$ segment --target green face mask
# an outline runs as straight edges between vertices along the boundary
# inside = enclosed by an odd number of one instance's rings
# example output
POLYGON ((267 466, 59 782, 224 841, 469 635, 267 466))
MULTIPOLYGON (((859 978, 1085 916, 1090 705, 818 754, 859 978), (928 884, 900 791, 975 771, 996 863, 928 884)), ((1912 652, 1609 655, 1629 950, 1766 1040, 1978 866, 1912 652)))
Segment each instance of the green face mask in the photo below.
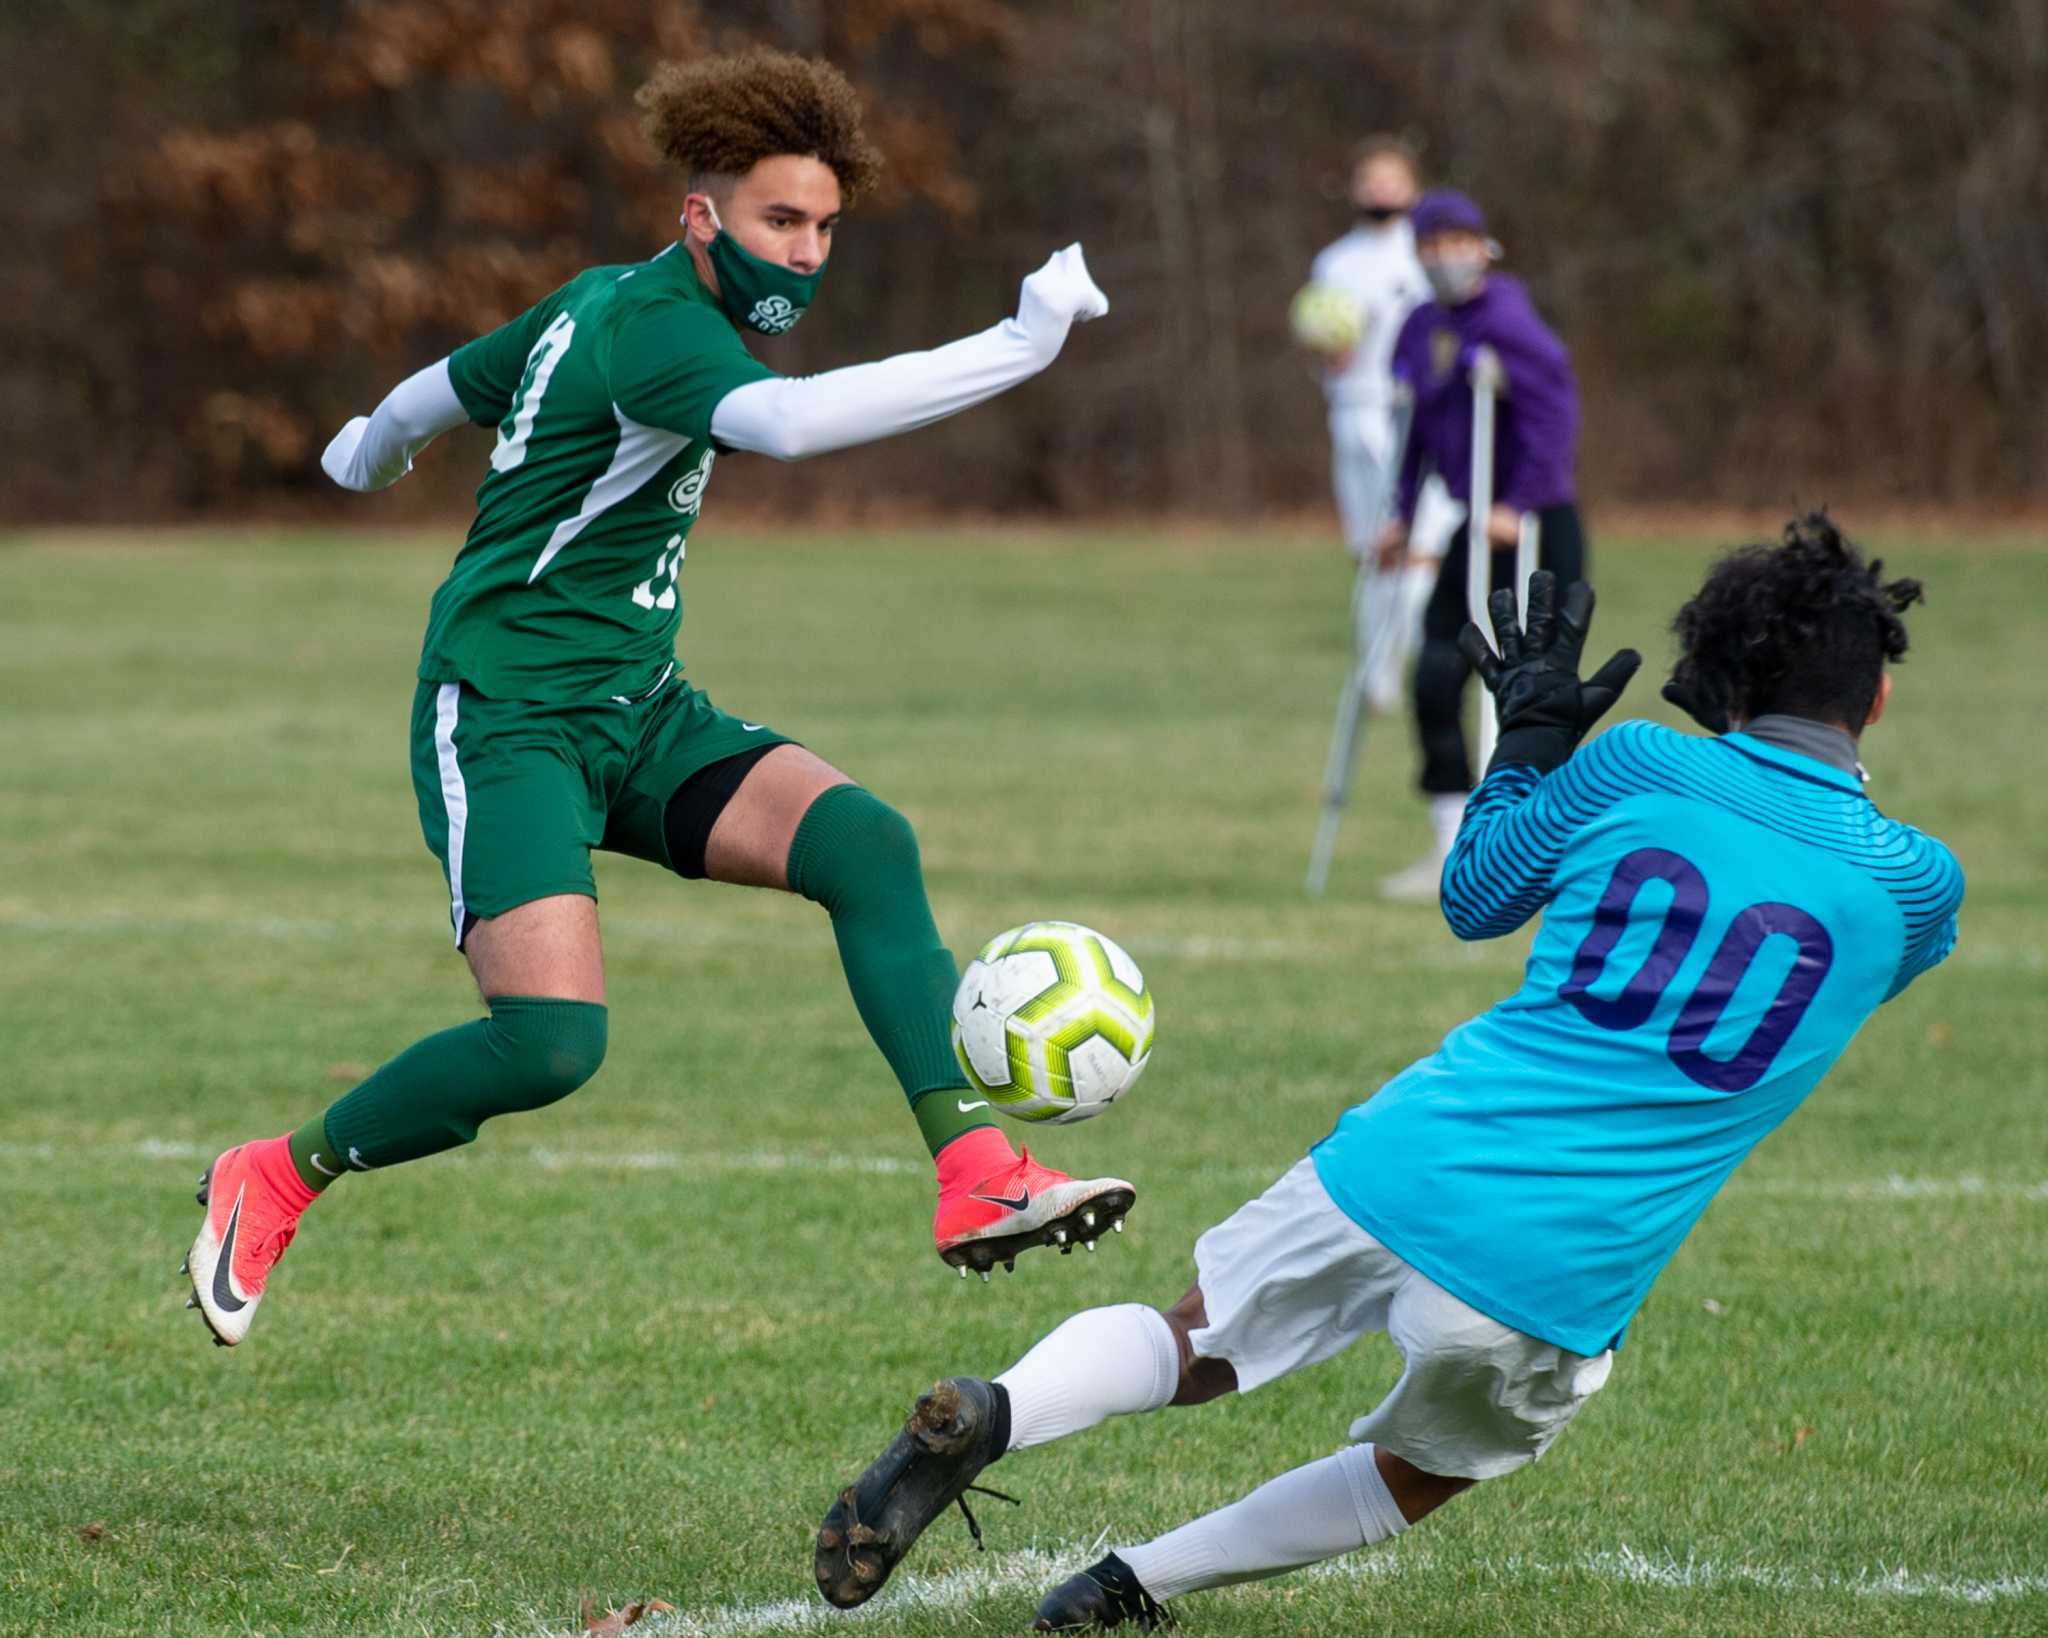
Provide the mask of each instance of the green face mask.
POLYGON ((718 232, 706 250, 718 283, 721 305, 734 322, 763 334, 780 335, 794 327, 813 301, 824 270, 822 266, 807 275, 749 253, 718 221, 714 209, 712 215, 718 232))

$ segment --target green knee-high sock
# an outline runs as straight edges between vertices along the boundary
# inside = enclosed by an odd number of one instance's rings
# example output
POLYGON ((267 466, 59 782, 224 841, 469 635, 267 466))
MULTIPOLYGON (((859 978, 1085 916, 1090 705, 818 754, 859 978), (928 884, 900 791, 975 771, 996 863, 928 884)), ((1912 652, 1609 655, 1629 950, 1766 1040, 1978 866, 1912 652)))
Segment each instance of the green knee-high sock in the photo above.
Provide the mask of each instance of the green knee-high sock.
POLYGON ((830 915, 848 984, 863 1022, 900 1082, 932 1154, 968 1130, 993 1124, 986 1108, 963 1112, 954 1093, 967 1085, 950 1044, 950 1006, 959 975, 951 953, 942 943, 926 898, 914 832, 904 816, 858 785, 830 788, 815 800, 797 828, 786 867, 791 889, 823 906, 830 915))
POLYGON ((291 1136, 291 1153, 308 1186, 322 1188, 344 1169, 367 1170, 413 1160, 473 1141, 481 1122, 498 1114, 540 1108, 565 1096, 586 1082, 601 1064, 607 1044, 607 1008, 598 1004, 531 997, 497 997, 489 999, 490 1016, 419 1040, 291 1136))

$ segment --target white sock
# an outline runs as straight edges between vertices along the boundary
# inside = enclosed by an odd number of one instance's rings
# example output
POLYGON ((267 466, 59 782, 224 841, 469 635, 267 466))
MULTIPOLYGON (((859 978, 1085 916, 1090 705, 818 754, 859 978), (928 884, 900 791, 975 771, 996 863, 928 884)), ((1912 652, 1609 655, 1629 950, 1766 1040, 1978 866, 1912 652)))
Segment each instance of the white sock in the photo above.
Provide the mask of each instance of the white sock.
POLYGON ((1156 1410, 1171 1400, 1179 1380, 1179 1356, 1174 1334, 1158 1311, 1136 1303, 1076 1313, 1035 1345, 1022 1359, 996 1379, 1009 1393, 1011 1416, 1011 1451, 1038 1445, 1099 1424, 1111 1415, 1156 1410))
POLYGON ((1240 1500, 1139 1546, 1116 1549, 1150 1596, 1163 1601, 1185 1592, 1263 1578, 1339 1555, 1393 1537, 1408 1526, 1378 1470, 1372 1444, 1350 1446, 1335 1455, 1284 1473, 1240 1500))
POLYGON ((1437 794, 1430 798, 1430 814, 1435 836, 1438 858, 1448 858, 1461 825, 1467 799, 1464 794, 1437 794))

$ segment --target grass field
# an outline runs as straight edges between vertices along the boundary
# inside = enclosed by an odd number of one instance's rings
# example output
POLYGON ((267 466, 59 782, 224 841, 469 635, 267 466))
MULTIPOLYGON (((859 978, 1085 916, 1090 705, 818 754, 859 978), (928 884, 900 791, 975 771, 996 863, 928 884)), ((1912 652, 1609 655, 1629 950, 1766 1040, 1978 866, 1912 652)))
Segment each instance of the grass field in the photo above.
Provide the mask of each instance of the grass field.
MULTIPOLYGON (((749 1633, 838 1627, 809 1589, 809 1537, 826 1502, 886 1440, 915 1390, 943 1370, 995 1371, 1075 1307, 1179 1294, 1194 1236, 1280 1172, 1352 1102, 1514 983, 1525 939, 1460 947, 1432 910, 1381 906, 1371 884, 1422 846, 1404 730, 1379 729, 1327 902, 1306 903, 1300 885, 1345 634, 1343 565, 1318 539, 1000 534, 754 539, 707 531, 685 578, 689 670, 720 702, 795 733, 902 807, 918 825, 939 920, 957 950, 1030 916, 1078 917, 1127 942, 1161 998, 1157 1061, 1128 1106, 1043 1142, 1054 1164, 1129 1174, 1144 1190, 1128 1232, 1093 1258, 1033 1255, 990 1287, 953 1278, 930 1253, 928 1175, 916 1134, 845 993, 822 915, 799 900, 675 882, 632 861, 601 862, 614 1045, 597 1081, 546 1113, 496 1122, 469 1151, 341 1185, 311 1213, 248 1344, 224 1353, 181 1306, 195 1174, 226 1141, 284 1130, 411 1039, 473 1014, 437 868, 419 841, 404 740, 418 627, 448 539, 18 539, 0 545, 0 1168, 7 1326, 0 1338, 0 1632, 571 1633, 579 1602, 659 1595, 682 1611, 635 1632, 749 1633)), ((1932 587, 1890 717, 1866 747, 1879 804, 1950 839, 1971 877, 1957 956, 1876 1019, 1804 1110, 1752 1158, 1661 1279, 1604 1391, 1541 1465, 1460 1500, 1393 1546, 1327 1573, 1185 1599, 1181 1616, 1199 1634, 2010 1634, 2048 1632, 2048 1075, 2048 797, 2033 684, 2043 641, 2041 549, 1889 539, 1888 556, 1932 587)), ((1378 1338, 1312 1372, 1232 1403, 1123 1422, 1004 1465, 984 1555, 946 1521, 853 1631, 927 1635, 1021 1631, 1042 1588, 1097 1540, 1145 1536, 1335 1446, 1396 1373, 1378 1338)), ((1652 658, 1628 705, 1653 713, 1663 623, 1712 543, 1603 542, 1596 650, 1634 641, 1652 658)))

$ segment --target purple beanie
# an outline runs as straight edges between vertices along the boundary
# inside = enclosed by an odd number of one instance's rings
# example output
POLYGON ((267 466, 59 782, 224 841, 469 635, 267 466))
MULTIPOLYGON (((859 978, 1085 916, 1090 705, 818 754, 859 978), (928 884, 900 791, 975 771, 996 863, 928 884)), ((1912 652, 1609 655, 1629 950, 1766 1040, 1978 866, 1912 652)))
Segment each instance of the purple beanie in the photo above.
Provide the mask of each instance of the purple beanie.
POLYGON ((1443 189, 1428 192, 1416 204, 1411 214, 1412 232, 1418 240, 1435 233, 1462 231, 1485 236, 1487 231, 1483 215, 1479 207, 1468 195, 1455 190, 1443 189))

